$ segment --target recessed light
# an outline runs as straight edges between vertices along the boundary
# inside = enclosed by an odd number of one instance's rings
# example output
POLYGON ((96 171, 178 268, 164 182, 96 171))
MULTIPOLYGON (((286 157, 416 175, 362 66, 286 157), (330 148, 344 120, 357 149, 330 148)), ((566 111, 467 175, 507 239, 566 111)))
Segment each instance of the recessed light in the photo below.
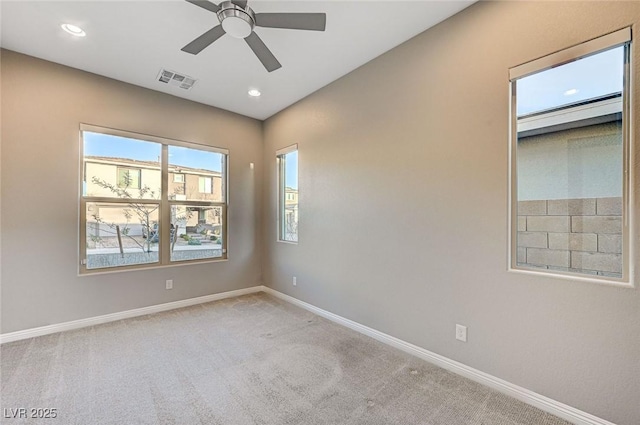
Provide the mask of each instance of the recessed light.
POLYGON ((579 90, 574 88, 566 91, 564 93, 565 96, 570 96, 575 94, 578 93, 579 90))
POLYGON ((261 92, 257 89, 250 89, 248 92, 249 96, 253 97, 257 97, 261 96, 261 92))
POLYGON ((73 36, 82 37, 86 36, 86 35, 85 31, 81 28, 72 24, 62 24, 61 27, 62 29, 73 36))

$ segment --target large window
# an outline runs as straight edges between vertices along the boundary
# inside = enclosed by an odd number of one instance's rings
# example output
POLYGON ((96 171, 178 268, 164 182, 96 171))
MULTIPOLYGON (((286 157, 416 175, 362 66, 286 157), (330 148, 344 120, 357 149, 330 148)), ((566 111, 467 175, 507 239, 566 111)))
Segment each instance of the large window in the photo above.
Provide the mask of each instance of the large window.
POLYGON ((277 151, 278 183, 278 240, 288 242, 298 242, 298 156, 297 145, 296 145, 277 151))
POLYGON ((510 70, 512 100, 511 175, 511 225, 510 268, 586 278, 623 284, 631 282, 630 269, 629 197, 631 144, 629 126, 629 100, 630 28, 610 34, 516 67, 510 70))
POLYGON ((81 221, 80 226, 80 269, 82 273, 120 268, 133 268, 172 264, 177 262, 209 260, 226 258, 226 182, 227 150, 90 126, 82 125, 82 192, 80 200, 81 221), (206 192, 200 191, 202 179, 208 182, 205 186, 206 192))

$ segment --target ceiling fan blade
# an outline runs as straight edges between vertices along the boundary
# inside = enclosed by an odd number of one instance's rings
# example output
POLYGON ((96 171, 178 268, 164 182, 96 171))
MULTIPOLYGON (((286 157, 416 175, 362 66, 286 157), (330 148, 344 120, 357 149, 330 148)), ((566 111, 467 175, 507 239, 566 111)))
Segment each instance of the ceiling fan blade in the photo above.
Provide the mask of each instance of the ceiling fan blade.
POLYGON ((292 29, 305 30, 324 31, 326 26, 326 13, 256 13, 256 26, 274 28, 292 29))
POLYGON ((185 0, 188 2, 195 5, 215 13, 219 11, 220 7, 217 5, 208 1, 204 0, 185 0))
POLYGON ((225 32, 221 25, 219 25, 206 32, 181 49, 183 51, 193 54, 197 54, 221 37, 225 32))
POLYGON ((246 42, 267 70, 269 72, 273 71, 280 68, 282 66, 272 53, 267 47, 258 35, 253 31, 249 36, 245 38, 246 42))
POLYGON ((243 9, 246 8, 247 4, 247 0, 231 0, 233 4, 237 5, 238 6, 243 9))

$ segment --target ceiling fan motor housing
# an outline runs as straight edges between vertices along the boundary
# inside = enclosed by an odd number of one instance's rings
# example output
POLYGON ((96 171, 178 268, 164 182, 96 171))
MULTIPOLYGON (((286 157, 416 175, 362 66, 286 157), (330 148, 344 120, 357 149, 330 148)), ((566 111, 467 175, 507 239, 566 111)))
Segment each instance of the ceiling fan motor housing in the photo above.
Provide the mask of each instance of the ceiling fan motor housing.
POLYGON ((255 25, 255 15, 252 9, 247 6, 244 9, 230 1, 225 1, 220 4, 220 9, 216 14, 222 26, 226 33, 236 38, 245 38, 251 34, 255 25))

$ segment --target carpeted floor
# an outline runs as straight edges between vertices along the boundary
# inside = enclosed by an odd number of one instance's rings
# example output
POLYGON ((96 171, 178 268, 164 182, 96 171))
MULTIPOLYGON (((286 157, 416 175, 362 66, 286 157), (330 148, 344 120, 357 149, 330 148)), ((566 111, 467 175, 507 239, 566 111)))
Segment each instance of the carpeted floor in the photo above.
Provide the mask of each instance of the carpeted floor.
POLYGON ((282 424, 398 424, 463 425, 467 424, 526 425, 561 425, 567 422, 340 326, 265 294, 255 294, 117 322, 5 344, 0 349, 3 417, 15 411, 8 409, 28 408, 56 409, 56 419, 2 419, 3 424, 35 423, 73 425, 128 424, 219 424, 223 425, 282 424))

